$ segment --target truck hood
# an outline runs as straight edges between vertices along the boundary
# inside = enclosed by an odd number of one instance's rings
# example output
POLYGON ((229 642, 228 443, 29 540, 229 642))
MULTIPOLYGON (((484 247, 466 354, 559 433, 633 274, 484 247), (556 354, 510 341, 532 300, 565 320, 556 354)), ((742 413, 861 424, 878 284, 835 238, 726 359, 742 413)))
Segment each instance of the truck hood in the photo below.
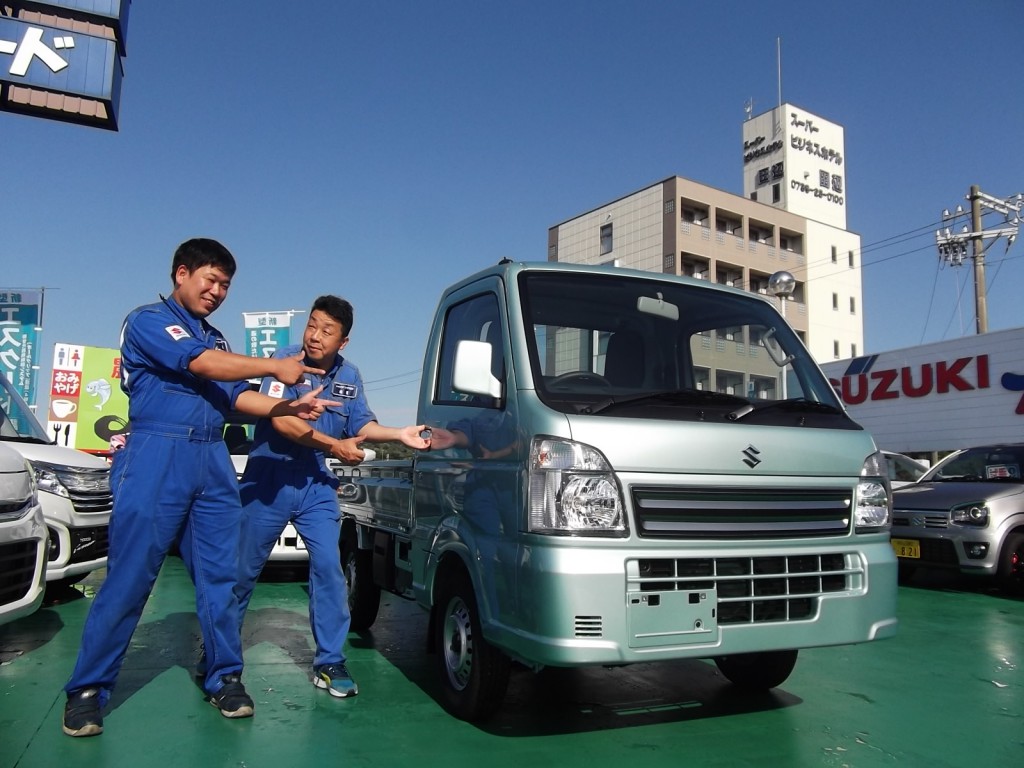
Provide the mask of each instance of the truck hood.
POLYGON ((748 425, 734 422, 720 423, 651 420, 581 415, 568 417, 571 438, 599 449, 617 471, 766 476, 859 476, 865 459, 876 450, 869 433, 861 430, 825 429, 748 425))
POLYGON ((109 466, 106 461, 96 456, 74 449, 52 444, 5 441, 5 445, 16 451, 30 461, 47 463, 56 466, 64 466, 88 469, 101 469, 109 466))
POLYGON ((1021 495, 1024 491, 1024 484, 1015 483, 971 482, 926 482, 903 487, 894 492, 894 508, 913 510, 942 510, 963 504, 995 501, 1021 495))

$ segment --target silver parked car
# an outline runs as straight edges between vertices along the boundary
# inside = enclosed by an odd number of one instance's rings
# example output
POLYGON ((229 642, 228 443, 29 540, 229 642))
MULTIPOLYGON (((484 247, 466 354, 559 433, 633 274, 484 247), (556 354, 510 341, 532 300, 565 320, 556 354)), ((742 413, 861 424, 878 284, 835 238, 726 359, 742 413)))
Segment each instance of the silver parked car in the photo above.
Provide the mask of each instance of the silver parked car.
POLYGON ((975 447, 949 455, 915 483, 894 491, 894 509, 891 539, 904 576, 919 566, 956 568, 963 573, 994 577, 1005 591, 1015 594, 1024 592, 1024 477, 1024 447, 1024 443, 975 447))
POLYGON ((13 450, 0 443, 0 625, 12 621, 35 611, 43 600, 48 536, 31 467, 25 459, 13 450))

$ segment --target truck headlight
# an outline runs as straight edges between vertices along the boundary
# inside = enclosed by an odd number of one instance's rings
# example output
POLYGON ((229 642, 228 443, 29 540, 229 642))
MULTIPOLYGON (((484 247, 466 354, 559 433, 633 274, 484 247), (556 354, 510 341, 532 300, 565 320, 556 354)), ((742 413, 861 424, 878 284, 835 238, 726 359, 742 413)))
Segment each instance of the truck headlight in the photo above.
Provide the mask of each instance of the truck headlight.
POLYGON ((885 459, 879 451, 865 459, 857 489, 854 508, 855 532, 872 532, 891 526, 892 497, 885 459))
POLYGON ((623 500, 615 477, 609 464, 600 452, 590 446, 564 439, 539 437, 534 439, 531 449, 529 485, 529 509, 528 530, 535 533, 581 534, 589 535, 626 536, 623 500))
POLYGON ((983 527, 987 524, 989 517, 989 510, 983 503, 972 503, 954 507, 951 511, 951 521, 959 524, 979 527, 983 527))

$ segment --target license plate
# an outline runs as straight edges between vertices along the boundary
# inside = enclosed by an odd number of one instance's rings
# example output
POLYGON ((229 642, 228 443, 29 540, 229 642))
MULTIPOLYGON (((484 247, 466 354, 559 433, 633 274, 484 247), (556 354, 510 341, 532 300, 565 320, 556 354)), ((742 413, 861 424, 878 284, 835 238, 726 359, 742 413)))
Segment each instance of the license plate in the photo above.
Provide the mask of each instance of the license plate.
POLYGON ((921 555, 920 550, 920 543, 918 540, 898 539, 891 539, 891 544, 897 556, 897 557, 911 559, 920 559, 921 555))

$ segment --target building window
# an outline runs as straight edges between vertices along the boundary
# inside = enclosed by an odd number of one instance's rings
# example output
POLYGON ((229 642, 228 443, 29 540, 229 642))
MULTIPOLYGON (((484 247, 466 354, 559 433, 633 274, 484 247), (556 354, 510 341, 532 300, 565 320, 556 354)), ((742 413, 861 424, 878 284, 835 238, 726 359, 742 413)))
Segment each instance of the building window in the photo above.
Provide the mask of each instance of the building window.
POLYGON ((851 357, 856 357, 857 355, 857 345, 855 344, 851 344, 851 357))
POLYGON ((750 199, 753 201, 757 201, 757 192, 755 191, 750 193, 750 199))
POLYGON ((833 310, 838 310, 838 294, 833 292, 832 297, 832 302, 833 310))
POLYGON ((613 228, 612 224, 606 224, 601 226, 600 231, 600 254, 603 255, 610 253, 613 248, 613 228))
POLYGON ((834 342, 834 358, 839 360, 840 356, 840 343, 837 339, 834 342))
POLYGON ((832 245, 831 252, 831 262, 836 265, 838 256, 837 253, 837 247, 832 245))
POLYGON ((777 203, 781 201, 781 185, 777 183, 772 185, 772 193, 773 203, 777 203))
POLYGON ((855 264, 854 259, 854 253, 852 250, 848 252, 848 264, 850 268, 854 268, 855 264))
POLYGON ((856 314, 856 301, 855 297, 850 297, 849 306, 850 304, 850 314, 856 314))

